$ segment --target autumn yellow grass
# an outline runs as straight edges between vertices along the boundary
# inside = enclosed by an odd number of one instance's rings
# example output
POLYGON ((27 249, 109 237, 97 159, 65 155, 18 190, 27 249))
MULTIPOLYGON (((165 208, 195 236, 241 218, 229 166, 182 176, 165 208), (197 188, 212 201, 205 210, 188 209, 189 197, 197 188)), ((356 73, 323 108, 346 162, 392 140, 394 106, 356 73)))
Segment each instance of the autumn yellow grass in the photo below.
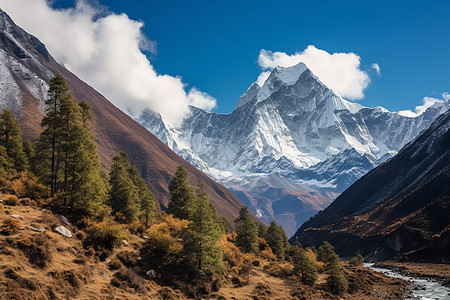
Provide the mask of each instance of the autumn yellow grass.
MULTIPOLYGON (((66 238, 54 231, 55 227, 63 225, 75 232, 76 227, 65 224, 60 217, 49 210, 29 206, 17 205, 13 206, 0 203, 0 226, 13 228, 9 232, 0 234, 0 299, 190 299, 194 298, 201 299, 340 299, 328 291, 325 274, 320 274, 318 282, 312 287, 303 284, 292 274, 292 265, 287 262, 279 262, 267 251, 266 255, 243 254, 228 240, 234 237, 226 234, 220 242, 223 248, 227 270, 216 285, 212 285, 206 293, 186 292, 186 282, 183 290, 173 286, 165 286, 155 278, 154 280, 137 271, 138 257, 138 250, 146 240, 142 237, 128 232, 126 246, 117 246, 104 261, 83 247, 81 234, 66 238), (32 225, 44 227, 45 231, 39 232, 32 230, 32 225)), ((401 299, 407 288, 404 282, 386 277, 364 268, 344 264, 345 274, 349 281, 349 293, 345 295, 345 299, 377 299, 381 296, 393 299, 401 299)))

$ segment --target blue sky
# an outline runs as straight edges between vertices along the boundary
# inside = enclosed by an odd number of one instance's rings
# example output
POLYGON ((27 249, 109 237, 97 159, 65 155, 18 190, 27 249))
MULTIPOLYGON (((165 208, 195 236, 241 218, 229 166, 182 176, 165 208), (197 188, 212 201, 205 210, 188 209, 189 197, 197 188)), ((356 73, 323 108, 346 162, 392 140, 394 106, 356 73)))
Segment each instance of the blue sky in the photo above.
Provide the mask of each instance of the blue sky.
MULTIPOLYGON (((329 53, 356 53, 361 59, 360 70, 366 73, 370 79, 370 84, 364 90, 364 98, 355 101, 370 107, 381 105, 392 111, 411 109, 422 103, 424 97, 442 98, 442 93, 450 91, 450 1, 281 1, 232 1, 183 1, 157 0, 149 1, 127 0, 100 0, 96 1, 84 1, 92 5, 100 5, 115 14, 125 13, 130 19, 142 21, 145 25, 142 29, 145 36, 156 44, 156 52, 144 51, 157 73, 181 77, 187 88, 195 87, 217 99, 217 107, 213 111, 229 113, 234 109, 239 97, 258 77, 262 70, 258 62, 258 56, 262 49, 283 52, 289 55, 305 50, 309 44, 329 53), (381 67, 381 77, 371 67, 375 62, 381 67)), ((53 0, 53 8, 69 8, 74 6, 74 1, 64 0, 53 0)), ((37 34, 47 44, 52 44, 49 40, 41 34, 37 34)), ((34 29, 36 24, 28 28, 34 29)))
MULTIPOLYGON (((392 110, 410 109, 421 103, 423 96, 437 97, 450 90, 450 1, 254 1, 166 1, 109 0, 100 2, 116 13, 126 13, 133 19, 145 21, 144 31, 149 39, 157 42, 157 53, 150 56, 152 63, 159 73, 182 76, 184 81, 215 97, 218 103, 217 112, 229 112, 233 110, 239 97, 258 76, 261 70, 257 63, 258 54, 261 49, 285 52, 289 54, 304 50, 309 44, 330 52, 354 52, 361 57, 362 69, 370 67, 373 62, 381 66, 381 78, 370 72, 371 84, 365 91, 365 97, 357 102, 367 106, 380 105, 392 110)), ((62 1, 68 4, 73 1, 62 1)))

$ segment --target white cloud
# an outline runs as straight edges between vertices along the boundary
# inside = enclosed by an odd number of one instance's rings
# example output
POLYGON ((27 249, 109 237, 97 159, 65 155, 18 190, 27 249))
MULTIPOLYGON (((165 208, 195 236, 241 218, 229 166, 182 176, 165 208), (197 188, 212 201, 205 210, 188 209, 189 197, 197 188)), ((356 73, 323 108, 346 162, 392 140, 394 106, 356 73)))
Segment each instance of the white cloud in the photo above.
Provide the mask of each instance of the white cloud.
POLYGON ((371 67, 373 69, 374 69, 379 77, 381 76, 381 71, 380 67, 378 63, 373 63, 371 67))
MULTIPOLYGON (((352 100, 364 98, 364 91, 368 86, 370 82, 369 76, 366 71, 361 70, 360 65, 361 58, 356 53, 333 53, 331 54, 310 44, 304 51, 290 55, 283 52, 273 52, 265 49, 261 50, 258 59, 258 63, 263 70, 271 70, 277 66, 287 67, 295 65, 301 62, 305 63, 312 72, 325 84, 341 96, 352 100)), ((379 68, 378 64, 373 64, 375 65, 379 68)))
POLYGON ((150 109, 161 114, 164 120, 176 127, 188 112, 188 105, 194 105, 207 110, 216 107, 216 99, 192 87, 188 93, 181 77, 158 74, 142 51, 155 46, 142 33, 143 22, 132 20, 125 14, 115 14, 93 6, 82 0, 77 1, 74 8, 59 10, 52 9, 46 0, 0 0, 0 7, 10 15, 16 23, 30 33, 38 37, 47 47, 56 60, 63 64, 75 74, 95 88, 121 109, 136 115, 146 108, 150 109))
POLYGON ((426 97, 422 98, 423 104, 415 107, 414 111, 410 110, 403 110, 398 112, 398 114, 403 116, 410 117, 416 117, 420 115, 424 112, 430 107, 434 105, 436 103, 443 103, 445 102, 450 103, 450 95, 446 92, 445 91, 442 95, 442 99, 439 99, 430 97, 426 97))

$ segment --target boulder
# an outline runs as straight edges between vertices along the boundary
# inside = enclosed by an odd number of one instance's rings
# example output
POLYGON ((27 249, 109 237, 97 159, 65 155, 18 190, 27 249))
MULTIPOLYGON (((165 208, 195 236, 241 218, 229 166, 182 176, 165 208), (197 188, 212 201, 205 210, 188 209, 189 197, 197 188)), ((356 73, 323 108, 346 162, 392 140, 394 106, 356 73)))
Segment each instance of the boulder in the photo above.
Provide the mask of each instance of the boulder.
POLYGON ((45 231, 45 228, 39 225, 33 224, 31 224, 30 227, 30 229, 37 232, 41 232, 45 231))
POLYGON ((58 226, 60 227, 55 228, 55 231, 59 233, 65 237, 71 238, 72 236, 72 235, 71 231, 63 226, 58 226))

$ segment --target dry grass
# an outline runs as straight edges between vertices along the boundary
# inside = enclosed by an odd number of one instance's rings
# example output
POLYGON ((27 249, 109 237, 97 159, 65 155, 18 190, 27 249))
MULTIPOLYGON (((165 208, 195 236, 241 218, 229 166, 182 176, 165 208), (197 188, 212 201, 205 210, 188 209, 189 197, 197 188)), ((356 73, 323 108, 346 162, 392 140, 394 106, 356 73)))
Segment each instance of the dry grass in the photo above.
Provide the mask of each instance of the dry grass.
MULTIPOLYGON (((82 242, 88 237, 81 233, 71 238, 66 238, 51 230, 56 226, 62 225, 61 220, 50 212, 27 206, 0 206, 0 224, 14 228, 9 235, 0 235, 0 299, 160 299, 264 299, 330 299, 338 299, 327 291, 325 284, 327 278, 321 275, 315 287, 310 287, 300 283, 294 276, 288 275, 292 267, 289 263, 280 263, 259 255, 240 254, 228 243, 228 249, 235 253, 231 253, 229 260, 237 265, 227 271, 223 278, 206 284, 182 282, 177 286, 161 286, 145 275, 145 270, 140 269, 139 248, 145 241, 137 235, 128 235, 129 246, 117 246, 110 252, 112 260, 100 261, 93 248, 85 249, 82 242), (33 232, 30 228, 31 224, 40 225, 47 229, 42 233, 33 232), (22 219, 12 219, 11 214, 21 214, 22 219), (278 277, 269 275, 272 269, 277 269, 278 277)), ((401 284, 363 268, 358 269, 345 267, 353 294, 345 294, 346 299, 376 299, 374 289, 397 300, 395 293, 399 294, 403 288, 401 284)), ((163 232, 176 241, 177 232, 186 225, 169 219, 164 224, 155 227, 156 232, 163 232)))

